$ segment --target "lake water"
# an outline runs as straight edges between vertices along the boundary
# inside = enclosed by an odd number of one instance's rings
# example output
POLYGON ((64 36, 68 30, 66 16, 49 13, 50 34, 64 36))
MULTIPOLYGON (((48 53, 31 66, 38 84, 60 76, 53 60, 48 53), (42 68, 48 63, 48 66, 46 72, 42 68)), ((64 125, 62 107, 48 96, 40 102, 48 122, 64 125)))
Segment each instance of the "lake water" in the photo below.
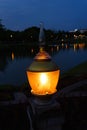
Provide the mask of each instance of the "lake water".
MULTIPOLYGON (((29 66, 32 62, 35 55, 38 51, 38 49, 25 47, 24 46, 22 47, 19 46, 15 48, 12 47, 7 49, 4 49, 0 50, 0 84, 5 84, 20 85, 26 82, 27 80, 26 71, 29 66)), ((81 43, 79 44, 75 44, 71 45, 63 44, 61 46, 57 45, 53 46, 55 47, 49 46, 49 49, 47 49, 48 53, 52 56, 52 60, 58 65, 61 71, 61 73, 63 73, 68 70, 77 65, 85 61, 87 61, 87 44, 81 43)))

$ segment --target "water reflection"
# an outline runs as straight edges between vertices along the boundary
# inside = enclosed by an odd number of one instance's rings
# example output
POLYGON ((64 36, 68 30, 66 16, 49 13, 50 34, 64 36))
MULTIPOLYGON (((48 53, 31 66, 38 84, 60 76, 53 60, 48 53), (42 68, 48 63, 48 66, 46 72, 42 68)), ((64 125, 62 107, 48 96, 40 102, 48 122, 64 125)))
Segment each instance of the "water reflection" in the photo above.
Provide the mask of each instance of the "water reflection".
POLYGON ((56 49, 57 47, 57 51, 59 51, 59 46, 57 45, 56 49))
POLYGON ((11 57, 12 55, 12 59, 13 61, 15 57, 13 51, 12 53, 11 57))
MULTIPOLYGON (((29 47, 29 48, 27 47, 23 48, 25 47, 19 47, 15 48, 12 48, 8 49, 5 51, 0 51, 0 71, 4 71, 9 61, 10 62, 14 60, 15 59, 27 58, 25 57, 30 58, 34 59, 33 58, 36 54, 38 52, 39 48, 29 47)), ((73 49, 73 51, 77 51, 81 49, 82 50, 83 50, 87 49, 87 44, 83 43, 75 44, 70 44, 72 45, 62 43, 62 45, 53 45, 55 46, 51 45, 50 45, 46 47, 46 51, 48 51, 48 52, 51 56, 55 55, 61 51, 73 49)))
MULTIPOLYGON (((14 72, 14 77, 13 77, 15 80, 17 79, 18 81, 14 81, 17 85, 18 83, 19 82, 24 82, 26 79, 26 69, 32 61, 34 57, 39 50, 39 47, 20 46, 16 46, 14 47, 4 48, 2 51, 0 48, 0 84, 3 83, 9 83, 11 79, 12 82, 11 76, 12 77, 12 76, 14 72), (6 79, 7 77, 7 81, 6 79)), ((83 61, 86 60, 87 60, 87 44, 83 43, 75 44, 66 44, 62 43, 61 45, 50 45, 45 47, 46 51, 52 56, 53 60, 55 60, 58 65, 59 66, 61 67, 61 71, 65 71, 71 67, 72 67, 78 63, 78 64, 83 61), (76 53, 77 52, 79 53, 76 53)))
POLYGON ((33 47, 31 50, 32 54, 34 51, 33 47))
POLYGON ((74 51, 78 50, 79 49, 85 49, 87 47, 85 43, 81 43, 77 44, 74 44, 74 51))

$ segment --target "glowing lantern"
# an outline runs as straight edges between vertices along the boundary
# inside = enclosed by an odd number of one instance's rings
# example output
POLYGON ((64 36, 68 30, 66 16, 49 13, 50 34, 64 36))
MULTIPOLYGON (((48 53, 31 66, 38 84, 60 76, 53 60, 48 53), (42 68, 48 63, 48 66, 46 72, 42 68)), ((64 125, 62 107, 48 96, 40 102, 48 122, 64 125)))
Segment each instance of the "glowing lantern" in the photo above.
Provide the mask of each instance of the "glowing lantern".
POLYGON ((48 95, 53 94, 57 91, 56 88, 59 78, 60 70, 59 70, 57 65, 53 62, 52 62, 51 58, 47 52, 45 51, 44 51, 43 47, 45 43, 45 40, 43 27, 43 23, 40 23, 41 26, 40 27, 39 41, 40 43, 40 49, 39 53, 35 56, 33 63, 30 66, 27 71, 27 75, 29 83, 31 87, 31 92, 36 95, 48 95))
POLYGON ((53 62, 52 62, 51 58, 47 52, 46 52, 41 48, 39 53, 38 53, 34 59, 33 63, 30 66, 27 71, 27 75, 29 83, 31 87, 31 92, 36 95, 43 95, 52 94, 56 92, 56 90, 57 92, 56 87, 58 83, 60 71, 58 68, 58 66, 53 62))

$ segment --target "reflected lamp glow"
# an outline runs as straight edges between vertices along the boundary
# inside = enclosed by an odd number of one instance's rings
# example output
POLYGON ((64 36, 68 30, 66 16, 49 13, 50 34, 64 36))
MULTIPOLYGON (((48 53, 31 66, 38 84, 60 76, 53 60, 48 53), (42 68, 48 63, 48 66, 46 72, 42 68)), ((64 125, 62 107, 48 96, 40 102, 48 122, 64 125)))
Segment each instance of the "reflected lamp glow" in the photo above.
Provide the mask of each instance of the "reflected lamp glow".
POLYGON ((39 53, 35 56, 33 63, 30 66, 27 71, 27 75, 28 79, 31 89, 32 94, 38 95, 42 95, 53 94, 57 91, 56 87, 58 83, 59 79, 60 71, 58 67, 51 59, 51 58, 48 53, 41 48, 40 49, 39 53))

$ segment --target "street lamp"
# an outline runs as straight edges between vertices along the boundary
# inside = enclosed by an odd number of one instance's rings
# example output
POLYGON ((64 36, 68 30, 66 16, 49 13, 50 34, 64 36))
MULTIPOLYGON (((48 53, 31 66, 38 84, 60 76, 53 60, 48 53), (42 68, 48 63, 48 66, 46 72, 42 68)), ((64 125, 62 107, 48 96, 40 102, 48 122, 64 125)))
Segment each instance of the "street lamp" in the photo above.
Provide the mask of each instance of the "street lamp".
MULTIPOLYGON (((40 50, 39 51, 37 55, 36 53, 36 55, 33 62, 32 63, 27 70, 27 75, 28 81, 30 85, 31 89, 31 93, 37 97, 39 96, 40 97, 45 97, 53 95, 55 92, 56 94, 57 89, 56 89, 59 79, 60 71, 57 65, 55 65, 57 64, 53 62, 50 55, 44 50, 43 43, 41 43, 40 50)), ((40 33, 44 32, 43 31, 42 26, 41 24, 40 33)), ((41 42, 41 38, 38 39, 40 39, 40 43, 41 42)), ((40 36, 44 36, 42 35, 40 34, 40 36)), ((42 40, 43 42, 43 37, 42 40)))

